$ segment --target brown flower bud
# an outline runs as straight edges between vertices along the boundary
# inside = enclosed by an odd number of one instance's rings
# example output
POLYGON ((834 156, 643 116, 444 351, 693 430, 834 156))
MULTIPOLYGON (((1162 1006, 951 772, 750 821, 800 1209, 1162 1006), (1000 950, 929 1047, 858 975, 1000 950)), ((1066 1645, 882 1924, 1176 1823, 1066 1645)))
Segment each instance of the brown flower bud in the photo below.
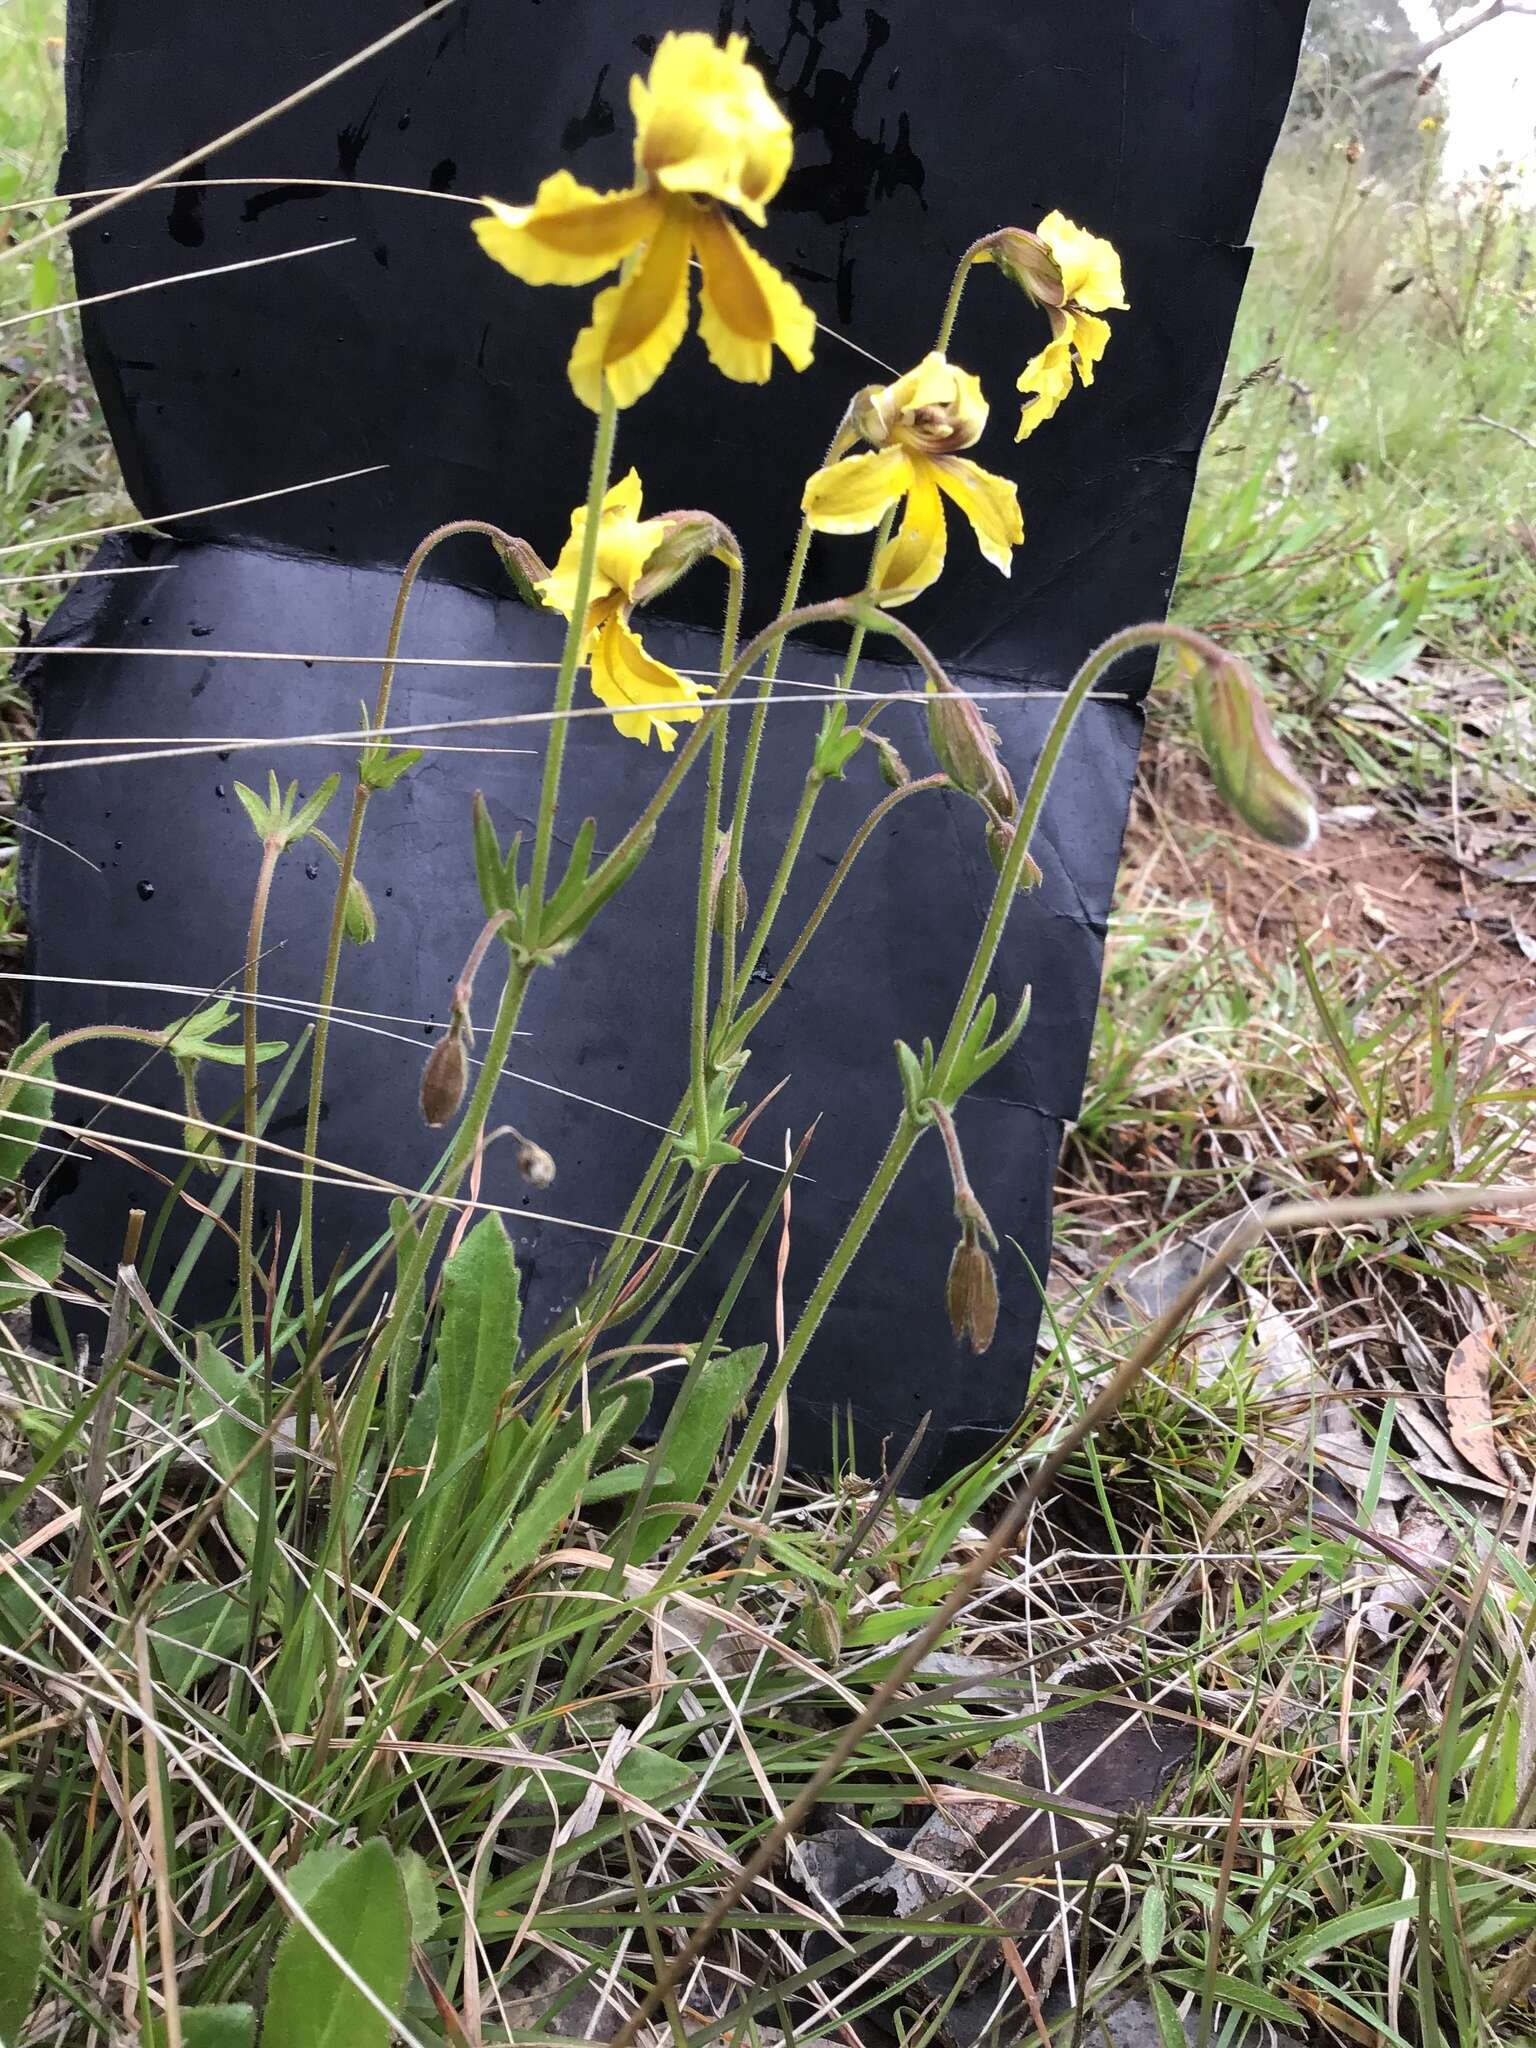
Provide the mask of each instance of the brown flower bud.
POLYGON ((553 1158, 546 1150, 530 1140, 524 1139, 520 1143, 516 1158, 517 1169, 524 1180, 537 1189, 546 1188, 554 1181, 557 1167, 553 1158))
POLYGON ((1352 166, 1358 165, 1362 160, 1365 153, 1364 143, 1360 138, 1356 137, 1350 140, 1346 147, 1345 153, 1347 163, 1352 166))
POLYGON ((980 1242, 975 1228, 964 1225, 950 1265, 945 1300, 955 1338, 966 1338, 974 1355, 983 1355, 990 1347, 995 1336, 999 1307, 998 1287, 992 1259, 980 1242))
POLYGON ((1013 818, 1018 806, 1013 783, 997 752, 998 736, 969 697, 946 683, 930 683, 927 698, 930 740, 937 763, 957 788, 979 800, 1004 819, 1013 818))
POLYGON ((993 263, 1036 304, 1047 309, 1059 309, 1065 304, 1065 287, 1060 265, 1047 244, 1039 235, 1014 227, 999 230, 985 239, 975 253, 973 261, 993 263))
POLYGON ((465 1036, 459 1020, 455 1017, 443 1038, 432 1048, 423 1070, 420 1093, 421 1112, 426 1123, 435 1129, 449 1122, 461 1107, 467 1088, 468 1066, 465 1036))
POLYGON ((1213 647, 1206 654, 1184 643, 1179 650, 1179 662, 1191 686, 1196 732, 1217 789, 1233 812, 1261 839, 1295 850, 1306 850, 1317 838, 1318 822, 1313 796, 1276 736, 1254 676, 1242 661, 1213 647))

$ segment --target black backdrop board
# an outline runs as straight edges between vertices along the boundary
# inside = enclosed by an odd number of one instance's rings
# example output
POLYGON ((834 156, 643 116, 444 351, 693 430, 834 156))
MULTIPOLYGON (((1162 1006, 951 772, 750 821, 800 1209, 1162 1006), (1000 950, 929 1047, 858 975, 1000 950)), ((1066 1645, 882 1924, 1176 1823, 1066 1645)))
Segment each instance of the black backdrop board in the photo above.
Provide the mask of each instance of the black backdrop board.
MULTIPOLYGON (((627 78, 665 27, 743 28, 798 133, 796 167, 759 240, 830 328, 899 369, 926 349, 955 255, 979 232, 1060 208, 1121 247, 1129 297, 1095 387, 1016 447, 1013 380, 1044 324, 992 274, 972 281, 953 355, 981 375, 995 412, 980 458, 1018 479, 1030 537, 1005 582, 957 530, 945 579, 906 614, 967 686, 1007 693, 988 708, 1022 783, 1063 685, 1088 649, 1116 626, 1162 614, 1248 257, 1241 245, 1289 89, 1305 0, 898 1, 877 11, 835 0, 766 0, 750 9, 677 0, 461 0, 453 11, 207 166, 207 180, 138 199, 75 237, 83 295, 347 236, 345 248, 98 305, 85 314, 89 359, 138 509, 162 516, 378 463, 376 475, 183 520, 168 540, 113 540, 98 566, 166 565, 170 573, 82 583, 48 628, 31 672, 49 764, 146 736, 271 738, 259 752, 77 768, 32 779, 32 822, 74 851, 29 840, 32 1012, 61 1028, 108 1016, 161 1025, 187 1001, 120 984, 218 985, 237 977, 257 850, 230 786, 275 768, 307 788, 347 760, 281 742, 352 725, 373 681, 382 645, 398 566, 426 529, 455 516, 496 520, 552 556, 583 486, 591 422, 566 387, 564 361, 592 294, 522 287, 479 255, 466 207, 361 189, 359 180, 521 200, 555 166, 604 188, 628 179, 627 78)), ((890 1044, 943 1030, 992 882, 974 809, 938 798, 904 807, 876 840, 754 1048, 748 1095, 791 1076, 750 1149, 776 1161, 785 1131, 823 1117, 795 1202, 787 1310, 803 1300, 887 1137, 899 1102, 890 1044)), ((640 877, 558 970, 537 977, 498 1106, 558 1156, 556 1188, 533 1199, 493 1150, 484 1194, 508 1206, 534 1327, 570 1299, 602 1243, 536 1211, 611 1226, 683 1084, 699 787, 676 804, 640 877)), ((960 1116, 973 1178, 995 1224, 1044 1272, 1058 1138, 1078 1105, 1149 667, 1127 664, 1076 732, 1042 826, 1043 887, 1016 911, 996 977, 1002 995, 1036 991, 1026 1036, 960 1116)), ((999 1340, 985 1361, 957 1360, 942 1305, 953 1224, 938 1144, 914 1162, 793 1388, 795 1459, 816 1465, 850 1406, 863 1465, 933 1410, 923 1464, 947 1470, 1013 1419, 1026 1392, 1038 1318, 1035 1281, 1008 1253, 999 1340)), ((291 91, 401 19, 399 0, 225 0, 213 21, 199 0, 73 0, 66 191, 128 183, 291 91)), ((753 578, 749 625, 776 602, 800 492, 853 388, 880 372, 825 332, 812 370, 755 390, 718 379, 692 336, 653 396, 622 418, 618 466, 641 469, 649 508, 705 504, 738 529, 753 578)), ((377 944, 344 957, 343 1004, 438 1023, 481 914, 471 880, 467 797, 483 786, 504 838, 534 810, 542 729, 452 736, 485 752, 436 754, 372 809, 361 867, 381 917, 377 944)), ((488 549, 442 555, 409 618, 406 654, 391 717, 405 723, 539 708, 558 629, 508 598, 488 549)), ((402 1023, 333 1035, 322 1132, 326 1155, 409 1184, 438 1154, 413 1107, 425 1036, 402 1023)), ((573 725, 564 818, 592 810, 611 844, 653 785, 658 761, 591 717, 573 725)), ((52 1174, 49 1211, 89 1259, 111 1265, 128 1205, 155 1192, 134 1164, 96 1152, 52 1174)), ((331 886, 296 856, 279 871, 264 991, 313 998, 331 886)), ((760 902, 820 716, 808 703, 771 719, 746 881, 760 902)), ((792 933, 872 799, 865 762, 821 802, 782 931, 792 933)), ((719 580, 702 572, 670 592, 646 640, 666 660, 707 668, 719 580)), ((380 1201, 322 1191, 323 1261, 380 1229, 380 1201)), ((865 557, 852 541, 817 545, 808 595, 846 591, 865 557)), ((66 1076, 110 1091, 140 1064, 105 1047, 77 1054, 66 1076)), ((730 1336, 771 1336, 771 1273, 742 1298, 730 1336)), ((119 1108, 104 1123, 140 1143, 175 1133, 119 1108)), ((902 709, 888 729, 912 761, 925 758, 919 720, 902 709)), ((134 1093, 175 1108, 175 1076, 151 1065, 134 1093)), ((700 1302, 733 1261, 739 1231, 702 1262, 700 1302)), ((785 676, 824 681, 831 657, 795 646, 785 676)), ((224 1306, 232 1273, 213 1256, 198 1309, 224 1306)), ((263 1214, 290 1203, 292 1185, 263 1184, 263 1214)))

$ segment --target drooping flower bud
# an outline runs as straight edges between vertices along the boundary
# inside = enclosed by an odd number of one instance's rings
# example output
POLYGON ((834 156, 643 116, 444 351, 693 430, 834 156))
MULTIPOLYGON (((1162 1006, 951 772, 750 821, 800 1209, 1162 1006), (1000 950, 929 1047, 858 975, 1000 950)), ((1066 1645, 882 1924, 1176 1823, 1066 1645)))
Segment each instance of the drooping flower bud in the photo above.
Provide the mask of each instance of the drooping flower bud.
POLYGON ((350 882, 345 901, 343 917, 343 930, 346 941, 356 945, 365 945, 373 942, 377 936, 377 917, 370 896, 355 873, 350 882))
POLYGON ((661 539, 646 559, 644 571, 633 589, 633 603, 644 605, 665 591, 705 558, 712 556, 729 567, 741 567, 740 547, 730 528, 712 514, 697 509, 669 512, 646 524, 664 529, 661 539))
POLYGON ((556 1175, 555 1159, 545 1149, 528 1139, 522 1139, 516 1157, 517 1171, 530 1186, 541 1189, 550 1186, 556 1175))
POLYGON ((468 1076, 467 1042, 468 1033, 461 1017, 456 1012, 445 1034, 431 1050, 423 1070, 420 1092, 421 1112, 426 1123, 433 1128, 441 1127, 457 1114, 466 1093, 468 1076))
POLYGON ((955 1338, 966 1338, 974 1355, 982 1355, 990 1348, 995 1335, 999 1309, 998 1289, 992 1259, 980 1241, 978 1230, 973 1225, 964 1224, 950 1264, 945 1299, 955 1338))
POLYGON ((1060 309, 1066 298, 1063 274, 1060 264, 1045 240, 1038 234, 1015 227, 1007 227, 984 239, 973 255, 974 262, 991 262, 1036 304, 1048 310, 1060 309))
POLYGON ((1178 659, 1191 688, 1196 732, 1216 787, 1229 807, 1256 835, 1276 845, 1299 851, 1312 846, 1318 834, 1318 818, 1312 795, 1273 730, 1264 701, 1251 671, 1237 658, 1213 647, 1205 654, 1183 642, 1178 659))
POLYGON ((926 702, 930 740, 938 765, 957 788, 980 801, 1004 821, 1012 818, 1018 809, 1015 788, 997 750, 999 738, 970 697, 942 679, 929 678, 926 702))

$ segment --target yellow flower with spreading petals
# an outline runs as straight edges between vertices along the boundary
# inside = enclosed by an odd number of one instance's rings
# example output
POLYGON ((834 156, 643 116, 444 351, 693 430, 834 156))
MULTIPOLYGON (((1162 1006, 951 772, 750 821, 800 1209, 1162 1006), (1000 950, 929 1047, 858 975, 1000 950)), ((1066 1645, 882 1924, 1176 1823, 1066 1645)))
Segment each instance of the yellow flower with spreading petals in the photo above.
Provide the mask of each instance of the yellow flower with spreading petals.
MULTIPOLYGON (((645 573, 673 535, 673 523, 665 518, 641 519, 642 485, 633 468, 605 494, 601 513, 595 566, 587 603, 582 645, 595 695, 612 710, 619 733, 648 745, 653 733, 664 753, 675 747, 677 722, 694 723, 702 716, 699 697, 709 691, 650 655, 628 621, 645 573)), ((573 515, 570 535, 552 571, 533 585, 545 603, 569 619, 573 612, 588 515, 584 506, 573 515)))
POLYGON ((947 540, 943 498, 948 497, 969 519, 983 555, 1007 576, 1013 551, 1025 538, 1016 487, 958 453, 976 443, 985 426, 989 411, 977 379, 936 352, 891 386, 869 388, 854 403, 849 418, 874 451, 833 461, 809 478, 801 505, 810 527, 824 533, 850 534, 872 530, 890 508, 905 500, 903 523, 877 557, 872 587, 882 605, 904 604, 937 580, 944 566, 947 540))
POLYGON ((490 213, 472 224, 485 252, 528 284, 585 284, 629 262, 622 280, 597 295, 591 324, 578 336, 568 371, 581 402, 598 409, 604 375, 619 407, 631 406, 655 384, 687 332, 690 310, 690 260, 696 255, 702 275, 699 331, 715 367, 737 382, 766 383, 776 346, 798 371, 811 361, 816 322, 794 287, 748 244, 724 211, 733 207, 758 226, 790 170, 793 132, 746 53, 745 35, 730 35, 722 48, 702 31, 664 35, 645 79, 631 78, 630 101, 636 124, 636 183, 628 190, 603 192, 583 185, 563 169, 542 180, 532 206, 513 207, 487 198, 490 213))
POLYGON ((1082 229, 1055 210, 1041 221, 1035 236, 1060 271, 1060 303, 1053 292, 1035 294, 1051 320, 1052 340, 1026 367, 1016 386, 1030 400, 1023 409, 1017 439, 1022 441, 1053 416, 1072 389, 1074 371, 1085 388, 1093 383, 1095 369, 1110 341, 1110 326, 1100 315, 1109 310, 1126 310, 1119 254, 1109 242, 1082 229))

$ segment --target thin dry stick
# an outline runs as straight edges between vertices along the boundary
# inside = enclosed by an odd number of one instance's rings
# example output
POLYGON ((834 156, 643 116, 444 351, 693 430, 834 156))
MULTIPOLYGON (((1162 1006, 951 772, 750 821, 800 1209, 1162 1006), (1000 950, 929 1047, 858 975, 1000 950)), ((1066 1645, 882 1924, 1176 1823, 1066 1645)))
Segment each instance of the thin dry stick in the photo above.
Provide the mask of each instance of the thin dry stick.
POLYGON ((199 165, 306 100, 410 34, 454 4, 454 0, 438 0, 283 99, 135 183, 126 185, 82 212, 42 230, 0 253, 0 266, 91 223, 133 199, 199 165))
POLYGON ((176 273, 89 296, 58 302, 50 306, 0 320, 0 331, 130 296, 283 262, 299 257, 353 245, 357 238, 350 236, 189 272, 176 273))
MULTIPOLYGON (((0 556, 58 550, 76 542, 149 529, 286 496, 377 473, 389 465, 377 463, 292 485, 283 486, 200 507, 146 517, 60 535, 51 534, 0 546, 0 556)), ((25 652, 84 653, 87 649, 58 647, 44 650, 13 648, 4 651, 15 659, 25 652)), ((137 652, 141 654, 171 651, 142 649, 134 650, 96 650, 103 653, 137 652)))
POLYGON ((1213 1284, 1265 1236, 1322 1226, 1461 1214, 1471 1209, 1513 1209, 1536 1205, 1536 1182, 1427 1193, 1288 1203, 1240 1225, 1179 1294, 1038 1465, 1034 1475, 960 1574, 928 1625, 909 1642, 861 1712, 841 1733, 820 1765, 649 1992, 611 2040, 611 2048, 630 2048, 660 2004, 703 1954, 731 1909, 776 1862, 784 1847, 861 1742, 898 1703, 909 1678, 938 1646, 985 1576, 1014 1545, 1027 1520, 1050 1491, 1064 1466, 1088 1438, 1113 1416, 1136 1383, 1174 1341, 1213 1284))

